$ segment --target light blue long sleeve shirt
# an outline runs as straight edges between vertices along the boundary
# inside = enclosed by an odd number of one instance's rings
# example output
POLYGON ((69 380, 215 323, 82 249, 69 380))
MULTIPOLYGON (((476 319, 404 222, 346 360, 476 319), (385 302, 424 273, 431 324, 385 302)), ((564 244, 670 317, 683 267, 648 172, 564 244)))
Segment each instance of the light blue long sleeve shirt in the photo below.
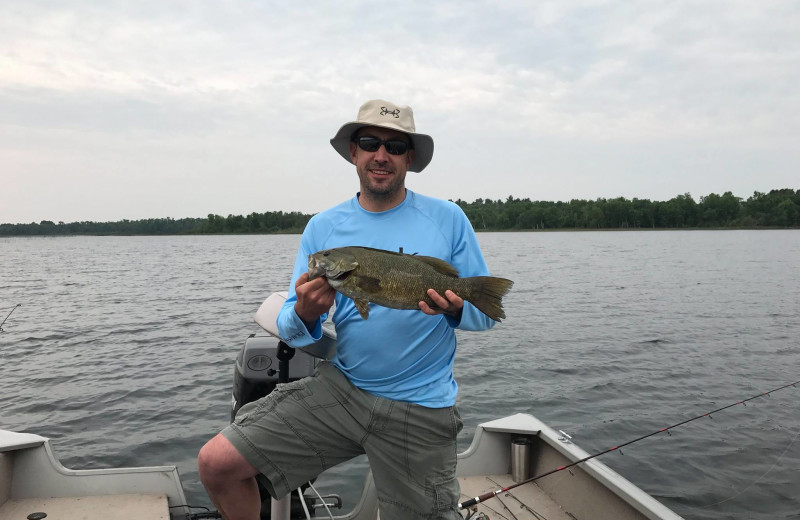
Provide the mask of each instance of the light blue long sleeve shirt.
MULTIPOLYGON (((369 320, 361 318, 352 300, 336 292, 333 320, 337 333, 337 353, 331 361, 359 388, 385 398, 409 402, 432 408, 451 406, 455 403, 458 388, 452 371, 456 348, 455 328, 470 330, 487 330, 496 324, 466 300, 459 321, 447 315, 429 316, 418 310, 398 310, 370 304, 369 320)), ((357 196, 312 218, 304 231, 295 263, 288 297, 279 314, 277 322, 279 333, 286 343, 293 347, 308 346, 322 337, 321 323, 328 317, 324 313, 310 332, 294 310, 296 301, 295 282, 308 268, 308 255, 326 249, 348 246, 364 246, 393 251, 436 257, 451 263, 462 277, 488 275, 488 271, 471 224, 460 208, 452 202, 426 197, 407 190, 403 204, 384 212, 369 212, 360 206, 357 196)))

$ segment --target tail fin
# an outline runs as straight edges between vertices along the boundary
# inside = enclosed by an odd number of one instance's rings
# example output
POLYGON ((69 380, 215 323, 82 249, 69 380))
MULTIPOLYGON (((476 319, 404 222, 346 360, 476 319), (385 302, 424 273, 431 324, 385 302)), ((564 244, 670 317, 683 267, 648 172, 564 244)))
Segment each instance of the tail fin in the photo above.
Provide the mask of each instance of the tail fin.
POLYGON ((513 281, 503 278, 487 276, 469 277, 468 279, 473 286, 473 292, 472 297, 468 299, 473 305, 490 318, 498 322, 506 317, 502 307, 502 297, 509 291, 513 285, 513 281))

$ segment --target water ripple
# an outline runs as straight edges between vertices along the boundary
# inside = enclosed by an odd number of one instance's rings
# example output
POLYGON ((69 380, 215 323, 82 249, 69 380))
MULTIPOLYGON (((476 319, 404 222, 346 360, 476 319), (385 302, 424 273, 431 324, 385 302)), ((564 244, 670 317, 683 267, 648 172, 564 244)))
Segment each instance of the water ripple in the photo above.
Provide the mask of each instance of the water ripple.
MULTIPOLYGON (((571 434, 586 451, 595 452, 800 378, 800 309, 796 287, 800 287, 800 232, 496 233, 478 235, 492 271, 514 277, 516 285, 505 301, 509 318, 489 333, 458 332, 459 344, 455 370, 460 389, 459 405, 465 424, 458 446, 465 449, 477 424, 509 413, 528 412, 571 434)), ((177 464, 190 502, 209 504, 197 477, 196 451, 229 421, 233 360, 247 335, 258 330, 251 317, 271 291, 286 290, 299 236, 234 236, 230 237, 92 237, 0 239, 0 308, 22 303, 0 333, 0 427, 50 436, 65 466, 79 468, 177 464)), ((789 389, 637 443, 600 459, 685 517, 700 520, 798 518, 800 442, 790 443, 800 428, 797 390, 789 389)), ((366 462, 362 459, 335 469, 320 485, 338 493, 343 485, 356 498, 366 462)))

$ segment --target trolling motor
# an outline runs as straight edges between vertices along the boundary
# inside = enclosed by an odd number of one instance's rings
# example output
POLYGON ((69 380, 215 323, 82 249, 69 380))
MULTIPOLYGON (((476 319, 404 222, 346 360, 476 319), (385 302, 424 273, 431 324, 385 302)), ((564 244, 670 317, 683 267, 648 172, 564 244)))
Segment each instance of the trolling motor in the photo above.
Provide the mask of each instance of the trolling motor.
MULTIPOLYGON (((288 295, 284 293, 273 293, 261 306, 254 319, 269 335, 250 334, 236 358, 232 396, 231 422, 244 404, 258 400, 273 391, 277 385, 290 382, 313 375, 317 363, 332 356, 335 352, 335 332, 323 328, 323 338, 317 344, 301 349, 292 348, 282 341, 277 331, 276 317, 288 295)), ((334 495, 304 497, 304 505, 296 491, 279 501, 274 501, 264 487, 259 482, 259 490, 261 498, 261 520, 274 520, 305 519, 309 516, 314 516, 317 509, 323 508, 342 507, 341 497, 334 495)), ((301 494, 309 486, 305 486, 300 490, 301 494)))
POLYGON ((234 378, 231 421, 242 406, 269 394, 277 384, 294 381, 313 374, 319 361, 332 358, 336 351, 336 332, 324 325, 322 338, 317 342, 307 347, 296 349, 290 347, 281 340, 276 323, 277 316, 288 295, 285 291, 271 294, 264 302, 254 316, 255 322, 267 332, 267 336, 252 334, 246 340, 244 346, 237 356, 234 378))
POLYGON ((278 384, 291 382, 313 374, 317 363, 317 359, 306 353, 290 347, 277 337, 271 336, 258 336, 252 333, 246 340, 236 359, 234 375, 231 417, 232 422, 240 408, 246 404, 257 400, 273 391, 278 384))

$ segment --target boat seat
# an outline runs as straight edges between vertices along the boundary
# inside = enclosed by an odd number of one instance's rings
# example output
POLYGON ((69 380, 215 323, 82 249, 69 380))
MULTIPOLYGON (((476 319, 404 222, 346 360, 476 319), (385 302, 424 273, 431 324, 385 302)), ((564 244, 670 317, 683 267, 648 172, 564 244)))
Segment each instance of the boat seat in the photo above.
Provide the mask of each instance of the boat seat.
POLYGON ((40 512, 48 514, 45 520, 107 520, 111 518, 118 520, 169 520, 169 510, 166 495, 159 495, 130 494, 132 495, 113 495, 80 497, 11 499, 0 506, 0 520, 25 519, 32 513, 40 512))

